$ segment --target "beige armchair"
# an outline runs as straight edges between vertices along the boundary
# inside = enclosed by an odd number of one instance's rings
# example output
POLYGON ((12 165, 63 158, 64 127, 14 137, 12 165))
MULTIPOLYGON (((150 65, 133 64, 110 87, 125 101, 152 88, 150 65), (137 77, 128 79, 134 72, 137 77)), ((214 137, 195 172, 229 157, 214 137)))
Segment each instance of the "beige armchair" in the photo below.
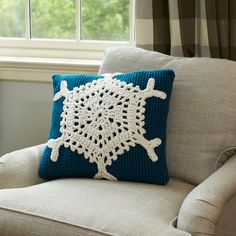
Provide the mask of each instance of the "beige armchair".
POLYGON ((124 72, 145 69, 173 68, 177 74, 171 101, 168 123, 167 144, 167 152, 168 164, 171 180, 166 186, 120 181, 114 181, 87 179, 63 179, 48 181, 39 178, 37 173, 40 160, 45 144, 7 154, 0 158, 0 236, 29 236, 33 235, 52 236, 102 235, 131 236, 207 236, 211 235, 224 236, 236 236, 236 131, 236 63, 231 61, 202 58, 178 58, 134 48, 119 48, 107 50, 99 73, 110 72, 124 72))
MULTIPOLYGON (((194 186, 185 184, 177 180, 171 180, 170 184, 164 187, 133 183, 134 186, 143 188, 143 192, 161 188, 156 194, 168 194, 173 195, 174 201, 166 205, 166 211, 175 210, 175 212, 166 212, 163 210, 162 214, 172 215, 172 219, 165 225, 167 231, 158 227, 151 232, 148 227, 146 232, 142 230, 143 234, 138 234, 135 230, 130 232, 127 235, 190 235, 236 235, 236 228, 235 224, 236 210, 236 154, 228 162, 194 189, 194 186), (177 228, 184 231, 175 230, 177 215, 178 219, 177 228), (162 193, 162 188, 167 188, 167 191, 162 193), (171 204, 176 204, 175 208, 171 204), (176 193, 171 192, 176 190, 176 193), (179 211, 180 204, 182 205, 179 211)), ((63 227, 65 223, 49 219, 45 219, 34 210, 34 207, 44 207, 43 203, 37 195, 44 192, 39 189, 41 188, 49 192, 51 190, 43 188, 44 180, 39 178, 37 172, 39 161, 45 145, 37 146, 17 151, 6 155, 1 158, 0 167, 0 199, 0 231, 2 236, 9 235, 108 235, 97 233, 95 229, 81 229, 86 226, 77 225, 78 229, 74 225, 66 226, 71 228, 69 232, 67 228, 63 227), (32 205, 30 214, 21 209, 24 201, 24 196, 30 197, 25 191, 30 193, 32 197, 36 197, 37 205, 32 205), (9 208, 11 205, 11 199, 16 200, 14 209, 9 208), (34 220, 32 219, 39 216, 40 220, 34 220), (40 224, 46 224, 41 229, 40 224), (36 188, 36 192, 30 189, 36 188)), ((74 184, 72 188, 86 187, 83 185, 94 186, 97 184, 99 188, 102 186, 106 189, 106 185, 107 181, 73 180, 67 180, 74 184)), ((121 192, 128 189, 123 188, 126 183, 119 183, 121 188, 116 184, 114 193, 119 194, 125 197, 125 194, 121 192)), ((89 186, 87 190, 84 194, 96 194, 96 188, 89 192, 89 186)), ((158 200, 158 195, 156 201, 152 199, 152 204, 159 205, 158 200)), ((80 200, 81 194, 78 190, 78 200, 80 200)), ((109 182, 107 188, 111 190, 109 185, 114 184, 109 182)), ((62 180, 62 184, 67 184, 67 181, 62 180)), ((48 203, 53 202, 53 199, 48 199, 48 203)), ((157 212, 156 218, 158 219, 160 213, 157 212)), ((134 201, 139 196, 134 196, 134 201)), ((127 187, 133 184, 129 182, 127 187)), ((161 196, 169 200, 169 197, 161 196)), ((113 215, 117 212, 109 212, 113 215)), ((69 193, 58 193, 63 195, 69 193)), ((123 218, 129 216, 124 214, 123 218)), ((55 181, 51 181, 52 186, 55 181)), ((128 199, 127 203, 133 199, 128 199)), ((150 211, 150 216, 154 213, 150 211)), ((137 229, 141 226, 136 225, 137 229)), ((101 208, 106 207, 101 205, 101 208)), ((116 235, 124 235, 121 230, 122 234, 116 235)), ((84 188, 80 191, 86 190, 84 188)), ((143 223, 146 221, 142 219, 143 223)))

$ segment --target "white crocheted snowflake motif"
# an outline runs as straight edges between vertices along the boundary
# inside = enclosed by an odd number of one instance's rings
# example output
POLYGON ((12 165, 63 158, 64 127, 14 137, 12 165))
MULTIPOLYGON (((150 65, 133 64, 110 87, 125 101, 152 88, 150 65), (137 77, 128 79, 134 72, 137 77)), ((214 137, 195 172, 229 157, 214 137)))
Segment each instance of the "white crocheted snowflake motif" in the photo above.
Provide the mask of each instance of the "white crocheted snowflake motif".
POLYGON ((61 115, 62 119, 60 123, 60 128, 61 136, 56 139, 50 139, 47 146, 52 149, 50 157, 52 161, 57 161, 59 154, 59 149, 63 144, 65 148, 69 148, 73 151, 77 151, 78 154, 83 154, 84 158, 88 159, 90 163, 96 163, 98 171, 94 178, 103 178, 116 181, 116 177, 111 174, 107 171, 106 167, 112 165, 112 161, 114 161, 121 155, 132 147, 138 144, 145 148, 150 159, 154 162, 158 160, 158 157, 153 149, 161 144, 161 139, 157 138, 148 141, 144 136, 145 132, 144 126, 145 122, 145 101, 147 98, 154 97, 162 99, 166 99, 167 95, 163 92, 158 90, 154 90, 155 81, 152 77, 148 81, 146 89, 142 90, 137 86, 135 86, 131 83, 128 84, 115 78, 117 74, 104 74, 102 78, 98 79, 69 91, 67 88, 67 81, 62 81, 60 85, 60 91, 55 94, 54 101, 58 101, 61 97, 65 97, 63 104, 63 111, 61 115))

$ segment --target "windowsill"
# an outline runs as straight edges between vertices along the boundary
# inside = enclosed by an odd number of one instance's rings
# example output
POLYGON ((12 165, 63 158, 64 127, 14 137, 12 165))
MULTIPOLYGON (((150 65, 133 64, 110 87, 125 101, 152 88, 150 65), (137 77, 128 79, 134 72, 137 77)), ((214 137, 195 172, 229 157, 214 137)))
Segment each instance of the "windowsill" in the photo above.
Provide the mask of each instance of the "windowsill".
POLYGON ((0 56, 0 80, 26 81, 35 82, 51 82, 51 74, 64 73, 78 73, 97 74, 99 67, 101 64, 101 60, 87 60, 67 59, 45 58, 20 57, 0 56))

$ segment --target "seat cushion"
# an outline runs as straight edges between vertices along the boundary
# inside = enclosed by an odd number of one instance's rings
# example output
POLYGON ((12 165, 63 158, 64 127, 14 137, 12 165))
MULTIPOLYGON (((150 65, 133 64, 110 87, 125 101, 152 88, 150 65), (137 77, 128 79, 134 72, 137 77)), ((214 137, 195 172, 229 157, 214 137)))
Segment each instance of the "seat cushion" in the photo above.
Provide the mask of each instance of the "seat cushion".
POLYGON ((60 179, 25 188, 0 190, 0 228, 1 236, 12 236, 17 234, 17 236, 29 236, 34 235, 51 236, 55 235, 59 236, 96 235, 144 236, 155 235, 189 235, 186 233, 176 229, 169 224, 178 214, 180 206, 188 193, 194 188, 192 185, 173 179, 165 186, 161 186, 141 183, 85 179, 60 179))
POLYGON ((182 179, 195 185, 200 183, 215 171, 216 167, 221 165, 221 163, 227 159, 224 155, 234 155, 236 148, 235 149, 236 131, 236 62, 222 59, 202 58, 187 58, 175 57, 132 47, 125 47, 121 48, 114 48, 107 51, 100 69, 100 73, 110 73, 118 71, 124 73, 136 70, 145 70, 166 68, 175 70, 176 77, 170 103, 169 115, 167 129, 167 147, 166 147, 168 167, 170 176, 175 178, 182 179))

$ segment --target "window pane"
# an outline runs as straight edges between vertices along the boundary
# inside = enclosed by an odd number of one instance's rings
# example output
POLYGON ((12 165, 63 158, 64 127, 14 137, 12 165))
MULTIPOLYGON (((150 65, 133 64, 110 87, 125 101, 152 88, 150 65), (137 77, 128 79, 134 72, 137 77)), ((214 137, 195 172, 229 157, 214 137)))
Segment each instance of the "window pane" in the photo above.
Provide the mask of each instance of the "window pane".
POLYGON ((129 41, 130 35, 130 0, 81 0, 81 39, 86 40, 98 40, 125 41, 129 41))
POLYGON ((0 0, 0 37, 24 37, 25 33, 25 29, 24 16, 25 15, 24 0, 0 0))
POLYGON ((75 39, 76 35, 76 0, 31 0, 31 37, 34 38, 57 39, 75 39))

